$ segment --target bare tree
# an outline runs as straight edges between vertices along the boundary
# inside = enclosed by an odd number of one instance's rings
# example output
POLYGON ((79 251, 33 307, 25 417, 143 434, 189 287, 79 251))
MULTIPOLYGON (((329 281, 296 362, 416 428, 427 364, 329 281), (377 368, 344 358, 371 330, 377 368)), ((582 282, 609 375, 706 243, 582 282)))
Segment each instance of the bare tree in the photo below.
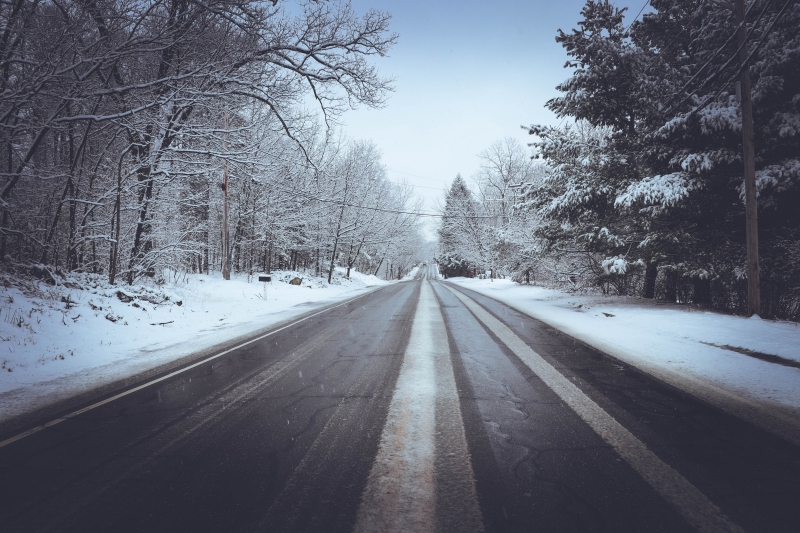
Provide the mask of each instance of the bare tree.
POLYGON ((113 283, 120 275, 130 284, 143 275, 155 276, 166 264, 209 272, 220 257, 220 169, 227 164, 231 176, 233 252, 238 268, 266 267, 276 249, 290 253, 295 264, 320 242, 313 242, 309 219, 316 219, 315 235, 319 236, 325 209, 297 198, 300 191, 325 188, 323 167, 330 162, 330 139, 321 133, 313 113, 303 110, 308 95, 318 104, 324 126, 330 132, 342 112, 358 105, 381 106, 391 88, 391 80, 381 77, 370 59, 385 55, 397 37, 388 31, 389 15, 372 9, 359 17, 347 2, 300 1, 298 9, 288 9, 285 3, 238 0, 123 2, 116 0, 73 0, 58 2, 14 1, 0 5, 3 30, 0 39, 0 158, 2 165, 0 188, 0 258, 56 270, 104 272, 113 283), (222 119, 227 109, 232 117, 228 128, 222 119))

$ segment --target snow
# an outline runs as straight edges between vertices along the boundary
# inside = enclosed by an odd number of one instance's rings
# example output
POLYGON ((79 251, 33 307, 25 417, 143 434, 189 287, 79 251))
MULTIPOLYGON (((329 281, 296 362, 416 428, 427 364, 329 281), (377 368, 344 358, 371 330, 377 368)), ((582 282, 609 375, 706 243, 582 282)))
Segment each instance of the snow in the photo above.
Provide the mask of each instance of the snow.
POLYGON ((422 265, 416 265, 403 277, 401 281, 409 281, 414 279, 414 278, 417 274, 421 266, 422 265))
POLYGON ((0 422, 75 395, 140 373, 246 335, 320 307, 365 293, 389 282, 353 271, 349 280, 345 278, 343 269, 337 269, 330 286, 325 278, 315 278, 299 272, 284 271, 272 273, 272 283, 267 284, 267 301, 264 300, 264 284, 257 281, 259 277, 236 276, 227 282, 218 275, 182 275, 163 285, 111 287, 101 279, 87 276, 77 282, 55 287, 41 283, 27 283, 24 290, 8 283, 0 290, 0 422), (298 287, 287 283, 296 276, 303 279, 298 287))
POLYGON ((507 280, 481 280, 451 277, 448 281, 503 302, 580 340, 645 371, 684 376, 693 381, 703 383, 767 408, 775 408, 796 417, 800 409, 800 369, 769 362, 735 351, 730 348, 772 355, 800 363, 800 324, 727 315, 691 308, 657 304, 651 301, 633 298, 570 294, 540 287, 522 286, 507 280))
POLYGON ((624 257, 615 256, 615 257, 606 259, 602 262, 602 266, 605 272, 611 274, 616 274, 623 275, 627 270, 628 266, 628 262, 624 257))
POLYGON ((618 196, 615 201, 615 207, 631 207, 637 203, 654 204, 658 208, 664 208, 677 205, 682 201, 694 190, 699 187, 698 183, 685 172, 677 172, 669 174, 647 177, 628 186, 625 192, 618 196))
MULTIPOLYGON (((783 192, 793 187, 800 179, 800 159, 794 158, 785 160, 778 164, 771 165, 756 171, 756 185, 758 191, 762 191, 770 187, 776 189, 776 192, 783 192)), ((744 199, 744 187, 740 187, 740 198, 744 199)))

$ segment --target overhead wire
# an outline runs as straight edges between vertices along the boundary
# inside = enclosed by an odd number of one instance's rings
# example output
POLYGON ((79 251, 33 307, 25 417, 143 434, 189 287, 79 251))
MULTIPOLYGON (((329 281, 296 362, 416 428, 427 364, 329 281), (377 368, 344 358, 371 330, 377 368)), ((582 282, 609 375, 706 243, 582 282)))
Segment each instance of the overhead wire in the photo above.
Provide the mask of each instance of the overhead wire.
MULTIPOLYGON (((728 44, 735 37, 738 27, 726 41, 684 86, 680 92, 684 92, 688 87, 713 60, 719 56, 728 44)), ((745 64, 749 64, 750 59, 760 47, 766 35, 770 33, 773 26, 782 15, 792 0, 788 0, 762 36, 756 47, 749 55, 745 64)), ((738 47, 736 53, 730 58, 712 75, 705 79, 697 90, 701 89, 720 75, 738 55, 738 47)), ((712 97, 707 99, 689 113, 693 114, 703 109, 720 94, 741 71, 741 66, 735 75, 715 93, 712 97)), ((663 51, 668 50, 680 36, 697 18, 701 13, 701 8, 707 1, 703 0, 699 6, 697 12, 687 25, 670 41, 663 51)), ((749 42, 755 32, 756 28, 773 0, 768 0, 747 36, 745 43, 749 42)), ((631 23, 625 29, 626 34, 651 1, 647 0, 631 23)), ((644 69, 643 74, 653 65, 657 58, 653 58, 644 69)), ((679 107, 689 99, 687 95, 677 106, 673 106, 670 111, 679 107)), ((755 8, 755 2, 748 7, 745 17, 755 8)), ((561 128, 568 117, 564 116, 557 129, 561 128)))
MULTIPOLYGON (((694 17, 690 20, 688 24, 684 25, 680 32, 669 42, 667 46, 660 51, 660 55, 666 52, 688 28, 690 28, 692 24, 702 12, 701 8, 704 6, 707 0, 702 0, 701 4, 699 5, 696 13, 694 17)), ((646 74, 649 69, 655 62, 660 56, 656 56, 650 61, 643 71, 643 74, 646 74)))
POLYGON ((480 215, 469 216, 461 215, 446 215, 439 213, 429 213, 420 211, 418 212, 395 209, 391 209, 351 204, 337 199, 327 199, 311 195, 302 191, 290 190, 284 188, 278 185, 273 184, 274 187, 282 189, 287 193, 299 195, 311 200, 325 203, 329 203, 341 206, 389 213, 394 214, 404 214, 423 217, 440 218, 447 216, 449 218, 480 219, 486 219, 497 218, 496 216, 480 215))
POLYGON ((648 5, 650 1, 651 0, 647 0, 645 3, 631 22, 627 27, 624 32, 626 35, 628 31, 641 14, 648 5))
MULTIPOLYGON (((671 107, 666 114, 670 114, 674 110, 680 107, 689 100, 694 93, 705 88, 707 84, 716 79, 730 64, 735 59, 736 59, 741 48, 745 46, 755 32, 756 28, 763 17, 772 0, 767 0, 766 4, 759 15, 750 32, 746 35, 745 42, 737 48, 733 55, 713 74, 705 79, 692 93, 686 96, 676 105, 671 107)), ((730 35, 726 41, 717 51, 683 87, 677 94, 685 92, 689 86, 710 63, 718 56, 731 40, 735 37, 742 25, 746 25, 746 17, 755 6, 755 2, 750 7, 745 15, 745 21, 737 25, 736 30, 730 35)), ((707 104, 704 103, 700 109, 704 108, 707 104)))
POLYGON ((428 177, 405 172, 390 168, 386 167, 386 170, 396 173, 408 176, 420 178, 425 179, 432 179, 428 177))
MULTIPOLYGON (((790 3, 796 0, 787 0, 781 9, 765 31, 752 51, 748 55, 745 61, 729 80, 720 86, 716 93, 692 110, 687 117, 691 116, 705 108, 721 94, 723 90, 741 74, 745 67, 749 67, 751 59, 760 48, 767 36, 771 33, 772 29, 776 23, 781 17, 790 3)), ((744 41, 746 45, 747 40, 744 41)))

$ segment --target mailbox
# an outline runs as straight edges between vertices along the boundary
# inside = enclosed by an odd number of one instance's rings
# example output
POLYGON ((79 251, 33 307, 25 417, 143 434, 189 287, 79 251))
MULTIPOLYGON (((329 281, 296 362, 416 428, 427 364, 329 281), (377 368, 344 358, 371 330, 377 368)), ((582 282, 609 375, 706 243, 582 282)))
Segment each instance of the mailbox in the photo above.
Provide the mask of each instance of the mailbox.
POLYGON ((259 282, 271 282, 271 276, 267 276, 259 275, 259 282))

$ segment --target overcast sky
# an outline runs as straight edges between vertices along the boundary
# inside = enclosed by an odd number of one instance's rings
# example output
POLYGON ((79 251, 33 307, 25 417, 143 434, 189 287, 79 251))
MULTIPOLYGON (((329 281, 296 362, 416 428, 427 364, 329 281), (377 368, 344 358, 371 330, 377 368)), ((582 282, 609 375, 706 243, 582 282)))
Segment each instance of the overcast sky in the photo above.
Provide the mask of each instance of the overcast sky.
MULTIPOLYGON (((425 201, 426 210, 432 210, 458 172, 468 179, 479 170, 478 154, 496 140, 511 136, 526 144, 531 139, 519 125, 556 123, 555 116, 542 106, 549 99, 559 94, 554 87, 570 75, 563 67, 568 56, 554 38, 559 27, 567 31, 576 26, 585 0, 544 1, 540 0, 495 0, 491 2, 468 0, 351 0, 358 14, 374 8, 392 13, 391 29, 400 35, 388 58, 379 58, 376 64, 384 75, 396 78, 395 91, 381 110, 362 109, 348 112, 343 118, 345 135, 355 139, 371 139, 380 148, 391 180, 406 180, 425 201)), ((630 6, 625 24, 640 11, 645 1, 618 1, 619 6, 630 6)))

